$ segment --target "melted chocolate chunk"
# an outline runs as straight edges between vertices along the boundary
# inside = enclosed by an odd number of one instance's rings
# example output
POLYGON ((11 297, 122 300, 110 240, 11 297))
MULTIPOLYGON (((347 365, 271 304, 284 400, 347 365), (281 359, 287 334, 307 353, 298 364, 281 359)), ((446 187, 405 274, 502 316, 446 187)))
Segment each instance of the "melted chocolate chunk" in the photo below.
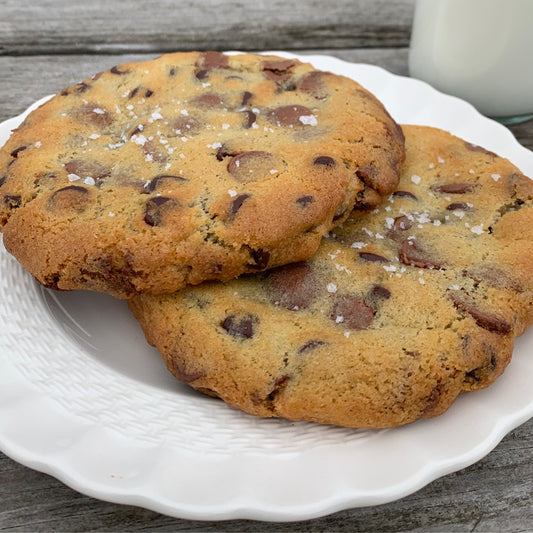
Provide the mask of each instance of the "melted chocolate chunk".
POLYGON ((389 299, 391 296, 391 292, 386 288, 380 285, 374 285, 369 292, 369 296, 373 299, 379 298, 380 299, 389 299))
POLYGON ((318 166, 322 166, 333 167, 336 165, 335 161, 332 157, 328 156, 318 156, 313 160, 313 164, 318 166))
POLYGON ((317 99, 325 99, 329 94, 325 80, 325 79, 329 74, 325 72, 317 71, 313 71, 307 74, 306 74, 296 81, 295 87, 296 89, 312 96, 317 99))
POLYGON ((130 72, 130 71, 124 68, 120 68, 123 66, 121 65, 115 65, 117 66, 113 66, 110 70, 110 72, 116 75, 124 75, 130 72))
POLYGON ((72 114, 78 121, 91 124, 98 127, 102 128, 110 126, 114 120, 113 114, 100 105, 92 103, 88 103, 72 109, 72 114))
POLYGON ((300 105, 287 105, 279 107, 268 112, 266 116, 268 120, 278 125, 278 126, 289 127, 304 126, 306 121, 303 117, 309 117, 313 115, 312 111, 307 107, 300 105))
POLYGON ((52 194, 48 201, 48 208, 55 210, 60 210, 64 209, 75 210, 81 212, 85 208, 89 198, 89 192, 87 188, 75 185, 70 185, 59 189, 52 194))
POLYGON ((19 153, 27 149, 27 146, 20 146, 12 151, 9 155, 13 158, 17 158, 19 153))
POLYGON ((183 364, 174 357, 172 360, 172 372, 177 379, 185 383, 190 383, 195 381, 201 378, 206 376, 206 372, 202 370, 190 370, 187 366, 183 364))
POLYGON ((394 220, 392 228, 395 231, 405 231, 411 228, 412 226, 412 221, 405 215, 401 215, 403 216, 396 217, 394 220))
POLYGON ((367 329, 372 323, 374 315, 374 309, 365 302, 365 300, 357 296, 349 294, 337 294, 334 299, 330 314, 330 318, 337 323, 342 325, 350 329, 359 330, 367 329))
POLYGON ((66 171, 70 174, 74 174, 78 176, 82 179, 92 177, 98 186, 105 178, 109 177, 111 173, 109 168, 100 162, 82 159, 72 159, 64 165, 66 171))
POLYGON ((248 129, 252 127, 252 126, 256 121, 256 114, 249 110, 248 110, 241 112, 245 115, 245 119, 243 123, 243 128, 248 129))
POLYGON ((431 252, 425 249, 417 242, 408 240, 404 240, 401 245, 399 252, 399 258, 402 263, 406 265, 427 269, 438 269, 444 266, 445 262, 434 257, 432 257, 431 252))
POLYGON ((187 135, 194 135, 198 134, 201 128, 201 122, 197 119, 193 117, 189 116, 179 116, 172 124, 172 129, 176 131, 180 135, 186 136, 187 135))
POLYGON ((272 174, 271 171, 275 169, 276 159, 271 153, 264 151, 249 151, 235 154, 228 163, 227 169, 231 176, 238 181, 244 183, 259 180, 272 174))
POLYGON ((477 183, 464 182, 466 183, 457 183, 445 184, 438 186, 434 187, 434 191, 435 190, 440 193, 451 194, 463 194, 471 192, 477 187, 477 183))
POLYGON ((197 61, 197 66, 204 69, 208 70, 218 68, 227 68, 229 63, 229 56, 217 51, 207 51, 202 53, 197 61))
POLYGON ((22 200, 20 195, 5 195, 3 198, 3 202, 8 208, 12 209, 20 207, 22 200))
POLYGON ((215 93, 205 93, 207 94, 202 94, 196 97, 192 100, 192 104, 202 108, 209 109, 214 109, 223 108, 225 105, 224 101, 221 96, 215 93))
POLYGON ((361 166, 356 172, 357 177, 364 183, 368 185, 371 185, 379 174, 378 170, 373 163, 369 163, 369 164, 361 166))
POLYGON ((168 158, 168 154, 163 152, 157 148, 160 146, 151 141, 147 141, 147 142, 143 144, 142 148, 145 154, 153 161, 159 163, 165 163, 168 158))
POLYGON ((294 311, 308 308, 316 297, 318 284, 317 278, 313 269, 305 262, 299 262, 274 269, 269 272, 267 279, 269 297, 272 302, 285 308, 294 311))
POLYGON ((233 220, 243 204, 245 200, 246 200, 251 197, 251 196, 252 195, 244 193, 246 194, 242 194, 235 197, 231 204, 230 209, 228 216, 228 220, 233 220))
POLYGON ((163 217, 166 211, 178 205, 176 199, 160 196, 152 197, 146 202, 145 207, 144 222, 150 226, 158 226, 162 225, 163 217))
POLYGON ((396 192, 395 190, 392 194, 393 197, 405 197, 410 198, 416 201, 417 199, 416 195, 408 191, 398 190, 396 192))
POLYGON ((246 106, 253 95, 250 91, 244 91, 242 98, 241 103, 242 106, 246 106))
POLYGON ((223 145, 217 149, 216 153, 216 157, 218 161, 222 161, 224 158, 229 157, 236 155, 235 152, 230 150, 226 145, 223 145))
POLYGON ((154 192, 161 183, 165 181, 171 181, 175 183, 183 183, 188 181, 187 179, 180 176, 167 174, 159 174, 150 180, 147 185, 143 188, 143 193, 150 193, 154 192))
POLYGON ((461 299, 452 294, 450 297, 454 306, 460 311, 467 313, 472 317, 478 326, 489 331, 504 335, 512 332, 512 325, 502 318, 490 313, 481 310, 472 303, 461 299))
POLYGON ((308 205, 314 201, 314 197, 310 195, 305 195, 307 196, 303 196, 297 199, 296 202, 298 204, 303 208, 307 207, 307 205, 308 205))
POLYGON ((262 249, 261 249, 251 251, 251 256, 253 260, 253 264, 248 264, 249 267, 255 270, 263 270, 267 268, 270 258, 271 254, 267 251, 262 249))
POLYGON ((446 208, 446 210, 453 211, 457 210, 466 211, 471 210, 472 207, 466 203, 462 202, 456 202, 449 204, 446 208))
POLYGON ((247 314, 238 316, 233 314, 230 315, 225 318, 221 325, 224 330, 230 335, 236 339, 244 340, 252 338, 255 334, 256 327, 259 323, 259 319, 255 314, 247 314))
POLYGON ((484 148, 480 146, 464 141, 464 144, 467 149, 474 152, 478 152, 495 157, 497 157, 495 153, 484 148))
POLYGON ((377 254, 366 252, 359 252, 359 257, 363 260, 369 262, 375 262, 388 263, 390 262, 387 258, 377 254))
POLYGON ((478 265, 473 265, 462 271, 463 275, 475 281, 476 286, 480 283, 484 283, 491 287, 506 289, 512 290, 519 293, 524 291, 525 289, 520 282, 513 278, 509 272, 500 266, 491 264, 480 264, 478 265))
POLYGON ((309 341, 308 341, 298 348, 297 353, 297 354, 301 355, 311 351, 320 346, 325 346, 323 345, 329 344, 327 342, 322 340, 317 339, 313 339, 309 341))
POLYGON ((296 61, 289 59, 283 60, 271 60, 263 62, 262 68, 264 73, 265 77, 275 82, 283 82, 289 79, 292 74, 291 69, 296 65, 296 61))

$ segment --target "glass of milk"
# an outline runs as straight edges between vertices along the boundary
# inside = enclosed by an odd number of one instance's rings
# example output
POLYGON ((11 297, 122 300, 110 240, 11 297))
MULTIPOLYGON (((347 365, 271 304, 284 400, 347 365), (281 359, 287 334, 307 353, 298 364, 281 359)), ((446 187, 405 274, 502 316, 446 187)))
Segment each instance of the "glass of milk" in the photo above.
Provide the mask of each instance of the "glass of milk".
POLYGON ((443 92, 457 96, 472 103, 481 113, 509 124, 533 118, 533 0, 417 0, 409 54, 409 70, 412 77, 422 79, 443 92))

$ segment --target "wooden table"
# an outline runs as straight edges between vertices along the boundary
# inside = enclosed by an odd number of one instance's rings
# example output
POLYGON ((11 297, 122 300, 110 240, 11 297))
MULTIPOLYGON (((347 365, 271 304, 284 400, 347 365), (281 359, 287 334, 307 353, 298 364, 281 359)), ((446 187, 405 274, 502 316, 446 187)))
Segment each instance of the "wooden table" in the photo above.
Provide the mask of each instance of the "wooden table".
MULTIPOLYGON (((166 51, 203 49, 278 50, 328 54, 355 62, 374 63, 398 74, 407 75, 407 52, 415 0, 246 0, 227 1, 221 0, 142 1, 126 0, 119 2, 93 0, 85 4, 63 0, 3 0, 0 4, 0 121, 10 118, 44 95, 56 92, 88 75, 124 61, 150 58, 166 51)), ((165 531, 438 531, 533 531, 533 419, 509 434, 487 457, 470 467, 440 479, 412 495, 390 504, 344 511, 322 518, 288 525, 237 520, 222 522, 200 522, 174 519, 146 510, 99 501, 77 493, 51 477, 31 470, 0 454, 0 531, 137 531, 146 529, 165 531)), ((533 125, 532 121, 511 128, 518 141, 533 150, 533 125)))

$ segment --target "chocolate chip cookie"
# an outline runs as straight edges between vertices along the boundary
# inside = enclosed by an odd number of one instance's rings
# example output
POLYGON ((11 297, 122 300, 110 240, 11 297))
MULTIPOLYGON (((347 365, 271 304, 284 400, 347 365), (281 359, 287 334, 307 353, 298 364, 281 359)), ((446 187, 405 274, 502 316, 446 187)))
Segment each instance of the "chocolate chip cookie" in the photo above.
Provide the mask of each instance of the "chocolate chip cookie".
POLYGON ((98 290, 123 298, 138 293, 165 293, 208 279, 228 280, 244 272, 254 272, 310 257, 318 246, 322 235, 345 219, 354 206, 368 210, 396 188, 404 153, 404 141, 401 129, 374 96, 351 79, 318 70, 296 60, 269 56, 206 52, 168 54, 152 61, 119 65, 65 89, 27 117, 0 152, 0 219, 6 248, 43 284, 49 288, 98 290))
POLYGON ((514 338, 523 333, 533 320, 533 183, 507 160, 442 131, 427 127, 405 126, 407 158, 398 189, 373 213, 353 212, 347 221, 327 234, 312 259, 224 283, 207 283, 172 295, 134 298, 129 305, 144 329, 148 341, 160 350, 171 373, 196 389, 222 398, 229 404, 256 415, 367 428, 391 427, 442 414, 462 391, 474 391, 488 386, 501 374, 511 358, 514 338))

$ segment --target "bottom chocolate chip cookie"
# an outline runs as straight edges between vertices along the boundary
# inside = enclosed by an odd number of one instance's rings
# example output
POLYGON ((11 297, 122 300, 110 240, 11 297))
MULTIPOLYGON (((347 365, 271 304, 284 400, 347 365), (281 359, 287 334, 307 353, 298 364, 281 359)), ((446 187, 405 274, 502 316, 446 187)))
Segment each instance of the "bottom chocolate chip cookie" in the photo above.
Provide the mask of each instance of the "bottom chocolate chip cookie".
POLYGON ((356 427, 393 427, 445 412, 460 393, 487 387, 503 372, 511 357, 514 338, 523 333, 533 320, 533 183, 508 161, 445 132, 427 127, 405 126, 407 158, 399 189, 378 209, 366 214, 357 213, 325 238, 314 258, 256 275, 245 276, 228 283, 209 283, 164 296, 142 296, 131 300, 130 307, 144 329, 148 341, 159 349, 170 371, 182 381, 251 414, 356 427))

